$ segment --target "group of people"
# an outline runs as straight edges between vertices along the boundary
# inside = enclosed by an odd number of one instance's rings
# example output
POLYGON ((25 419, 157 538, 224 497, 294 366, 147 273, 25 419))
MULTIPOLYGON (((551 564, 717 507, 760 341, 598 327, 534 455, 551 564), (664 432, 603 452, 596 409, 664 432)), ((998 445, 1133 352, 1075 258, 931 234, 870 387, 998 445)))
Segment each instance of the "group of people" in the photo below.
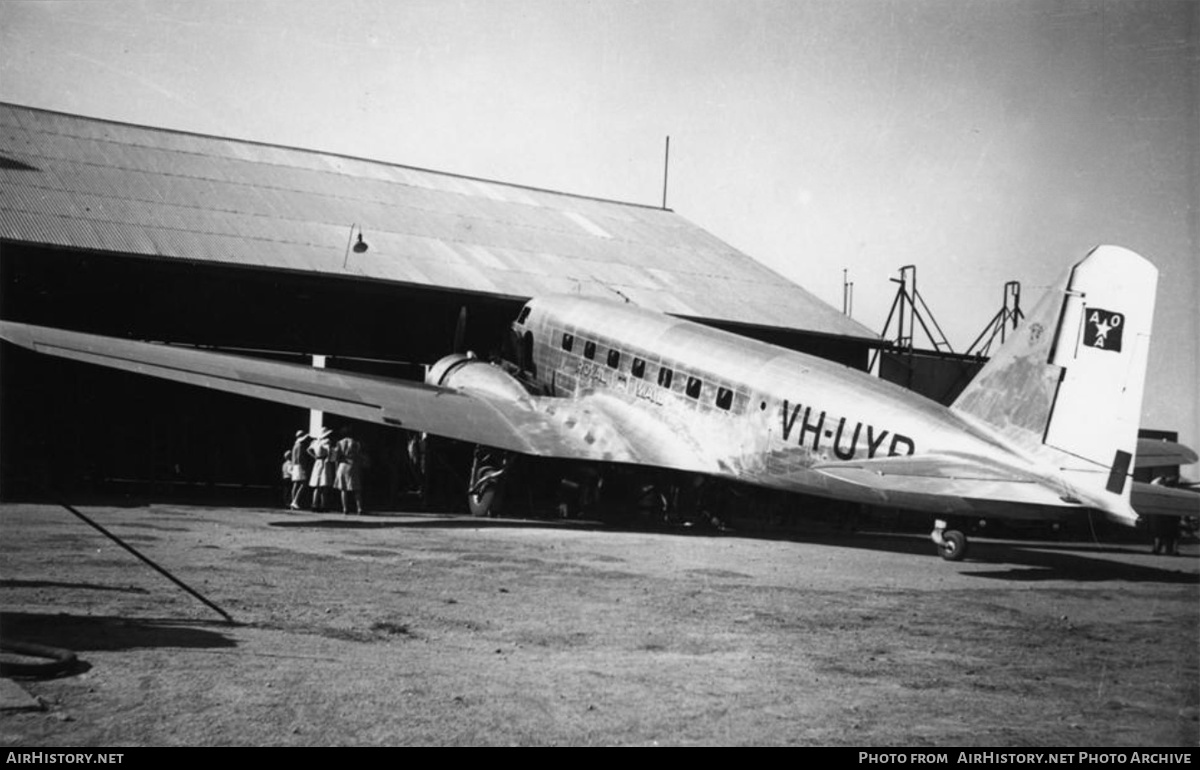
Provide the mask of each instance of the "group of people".
POLYGON ((332 432, 327 428, 321 428, 314 436, 303 430, 297 430, 292 448, 284 454, 284 477, 291 480, 290 510, 299 510, 304 507, 302 501, 305 488, 311 489, 311 509, 315 512, 325 512, 337 502, 333 495, 340 492, 341 511, 347 515, 354 513, 363 516, 363 472, 367 465, 367 456, 361 444, 346 427, 342 429, 336 442, 331 441, 332 432))

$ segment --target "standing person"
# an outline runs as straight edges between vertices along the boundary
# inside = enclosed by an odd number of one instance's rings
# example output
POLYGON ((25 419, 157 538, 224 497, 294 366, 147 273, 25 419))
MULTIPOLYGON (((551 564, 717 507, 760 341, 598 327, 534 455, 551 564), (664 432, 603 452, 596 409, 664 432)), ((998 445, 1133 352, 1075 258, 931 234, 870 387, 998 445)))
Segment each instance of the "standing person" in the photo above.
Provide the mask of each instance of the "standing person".
POLYGON ((291 491, 289 508, 293 510, 301 509, 301 495, 308 477, 307 469, 309 458, 305 450, 304 443, 308 437, 307 430, 297 430, 289 455, 291 491))
POLYGON ((335 483, 336 488, 340 491, 343 514, 350 515, 350 498, 353 497, 357 515, 364 515, 362 500, 362 472, 366 463, 366 457, 361 444, 352 434, 348 426, 342 430, 342 438, 338 441, 335 452, 338 462, 335 483))
POLYGON ((331 447, 329 440, 330 432, 328 428, 321 428, 308 447, 307 451, 313 462, 308 484, 313 489, 313 511, 318 512, 325 512, 327 508, 329 491, 332 487, 336 468, 330 461, 331 447))
POLYGON ((281 474, 281 491, 283 503, 283 508, 288 509, 292 497, 292 481, 291 477, 292 473, 291 453, 290 449, 283 452, 281 474))

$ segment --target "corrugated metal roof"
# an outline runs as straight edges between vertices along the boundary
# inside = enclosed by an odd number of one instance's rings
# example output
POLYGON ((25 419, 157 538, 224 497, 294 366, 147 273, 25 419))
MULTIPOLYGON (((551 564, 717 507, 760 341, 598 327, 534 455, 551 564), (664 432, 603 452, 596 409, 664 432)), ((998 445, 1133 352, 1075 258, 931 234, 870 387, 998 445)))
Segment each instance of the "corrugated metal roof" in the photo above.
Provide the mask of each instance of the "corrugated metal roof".
POLYGON ((306 150, 110 122, 0 103, 0 238, 134 254, 339 274, 514 297, 566 291, 609 297, 619 293, 647 307, 686 316, 863 338, 875 338, 868 329, 671 211, 568 194, 306 150), (347 253, 353 226, 361 227, 369 251, 347 253))

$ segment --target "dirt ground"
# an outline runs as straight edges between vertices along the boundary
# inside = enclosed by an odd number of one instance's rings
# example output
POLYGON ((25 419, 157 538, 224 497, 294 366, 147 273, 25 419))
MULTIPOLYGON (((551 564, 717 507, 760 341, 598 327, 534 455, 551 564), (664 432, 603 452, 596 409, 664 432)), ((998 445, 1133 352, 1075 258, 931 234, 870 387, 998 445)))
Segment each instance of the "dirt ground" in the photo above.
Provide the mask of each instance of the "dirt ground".
POLYGON ((535 745, 1174 746, 1200 746, 1200 561, 1193 543, 1180 558, 1153 557, 1144 546, 974 540, 968 561, 944 563, 918 535, 869 534, 766 539, 739 535, 620 531, 596 525, 418 515, 352 517, 268 510, 159 505, 81 509, 230 613, 234 626, 57 506, 0 505, 0 634, 5 638, 74 649, 81 669, 60 678, 19 682, 45 709, 0 713, 0 745, 15 746, 306 745, 535 745))

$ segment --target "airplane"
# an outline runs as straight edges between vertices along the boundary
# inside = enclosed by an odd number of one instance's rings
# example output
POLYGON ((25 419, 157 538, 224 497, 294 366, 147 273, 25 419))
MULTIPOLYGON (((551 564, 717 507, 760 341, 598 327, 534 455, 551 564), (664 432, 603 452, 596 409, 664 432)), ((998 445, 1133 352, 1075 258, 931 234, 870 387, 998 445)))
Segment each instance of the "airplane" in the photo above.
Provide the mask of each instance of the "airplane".
MULTIPOLYGON (((421 383, 1 321, 0 338, 35 351, 471 443, 477 448, 467 494, 475 512, 485 511, 504 482, 512 456, 555 458, 614 468, 648 469, 856 503, 918 511, 936 517, 931 538, 943 559, 964 559, 969 541, 960 529, 949 527, 970 517, 1056 521, 1095 510, 1124 525, 1137 526, 1139 512, 1176 516, 1200 516, 1200 494, 1132 481, 1139 444, 1137 436, 1155 301, 1157 268, 1122 246, 1099 246, 1067 271, 949 408, 859 370, 619 301, 573 295, 536 296, 525 304, 510 328, 517 362, 490 362, 459 351, 432 364, 421 383)), ((1185 446, 1161 444, 1153 461, 1196 460, 1185 446)))

